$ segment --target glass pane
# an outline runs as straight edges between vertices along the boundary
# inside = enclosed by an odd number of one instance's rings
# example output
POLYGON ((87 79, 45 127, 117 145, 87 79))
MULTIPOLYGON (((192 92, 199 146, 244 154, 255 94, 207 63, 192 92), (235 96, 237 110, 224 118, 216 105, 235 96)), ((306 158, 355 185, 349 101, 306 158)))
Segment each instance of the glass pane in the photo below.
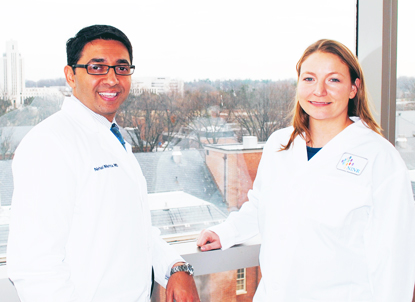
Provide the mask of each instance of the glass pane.
MULTIPOLYGON (((261 0, 253 2, 212 0, 207 3, 187 0, 178 2, 165 0, 128 2, 121 0, 116 3, 140 14, 139 18, 116 20, 114 25, 124 31, 134 46, 134 65, 138 66, 133 75, 130 95, 119 111, 116 118, 124 137, 131 145, 146 179, 153 225, 159 228, 163 238, 168 241, 194 240, 201 230, 224 221, 231 211, 237 211, 247 199, 247 192, 252 186, 264 144, 273 131, 289 125, 290 106, 294 98, 296 83, 295 66, 304 49, 318 39, 327 38, 338 40, 354 51, 356 46, 356 0, 338 1, 329 0, 307 1, 271 1, 261 0)), ((23 4, 10 1, 2 5, 2 11, 19 11, 19 18, 10 13, 4 14, 0 20, 0 51, 3 55, 0 64, 0 264, 6 262, 8 228, 13 188, 11 168, 13 154, 20 141, 31 128, 61 108, 63 98, 71 93, 62 73, 65 62, 64 48, 66 40, 87 24, 83 18, 74 18, 66 25, 62 23, 62 8, 60 4, 48 3, 48 10, 41 9, 38 2, 27 1, 23 4)), ((235 296, 236 271, 196 277, 201 296, 211 297, 211 301, 231 301, 220 297, 225 291, 215 285, 224 286, 235 296)), ((82 11, 95 11, 88 18, 88 24, 114 24, 108 20, 108 6, 82 2, 82 11)), ((247 301, 251 301, 260 278, 259 267, 246 271, 247 301), (256 276, 252 282, 248 280, 252 274, 256 276)), ((79 6, 72 3, 64 7, 67 15, 79 15, 79 6)))
POLYGON ((410 0, 400 0, 398 3, 398 39, 397 62, 397 78, 396 123, 395 133, 396 135, 396 147, 404 160, 409 170, 414 190, 415 188, 415 99, 415 71, 413 67, 415 65, 415 61, 412 50, 413 48, 413 41, 411 38, 411 33, 410 28, 414 28, 415 24, 415 20, 412 13, 415 9, 415 3, 410 0))

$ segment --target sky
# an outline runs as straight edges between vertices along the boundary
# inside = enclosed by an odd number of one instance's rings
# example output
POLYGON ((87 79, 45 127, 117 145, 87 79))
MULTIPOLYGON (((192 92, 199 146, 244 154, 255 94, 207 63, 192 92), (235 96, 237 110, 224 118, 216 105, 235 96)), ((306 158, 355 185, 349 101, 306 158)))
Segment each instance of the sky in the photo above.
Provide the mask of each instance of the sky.
MULTIPOLYGON (((6 40, 17 40, 19 51, 25 59, 25 76, 27 80, 37 80, 63 77, 63 69, 66 64, 65 42, 82 28, 94 24, 110 24, 122 30, 130 39, 133 45, 134 58, 133 63, 136 67, 134 77, 172 77, 189 81, 200 79, 264 79, 279 80, 296 77, 295 64, 307 46, 319 39, 326 38, 338 40, 354 51, 355 47, 355 39, 356 0, 316 0, 312 1, 298 0, 285 1, 271 0, 211 0, 207 1, 189 0, 137 0, 133 1, 83 0, 60 0, 48 1, 8 0, 2 7, 2 16, 0 20, 0 53, 5 52, 6 40)), ((404 50, 409 59, 404 66, 415 66, 409 52, 404 50)), ((415 28, 410 23, 413 16, 405 9, 408 19, 407 28, 415 28)), ((415 6, 412 0, 398 0, 407 3, 414 13, 415 6)), ((414 67, 400 71, 414 73, 414 67)), ((406 42, 405 49, 409 48, 406 42)))

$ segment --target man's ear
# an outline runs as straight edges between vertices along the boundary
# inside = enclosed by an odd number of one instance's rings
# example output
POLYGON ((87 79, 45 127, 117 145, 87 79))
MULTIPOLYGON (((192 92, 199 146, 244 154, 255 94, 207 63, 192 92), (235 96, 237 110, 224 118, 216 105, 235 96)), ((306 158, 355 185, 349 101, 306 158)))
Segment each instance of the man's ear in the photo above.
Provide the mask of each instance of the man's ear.
POLYGON ((73 89, 74 89, 76 85, 75 84, 75 76, 74 71, 72 67, 68 65, 66 65, 64 69, 64 73, 65 73, 66 80, 69 86, 73 89))

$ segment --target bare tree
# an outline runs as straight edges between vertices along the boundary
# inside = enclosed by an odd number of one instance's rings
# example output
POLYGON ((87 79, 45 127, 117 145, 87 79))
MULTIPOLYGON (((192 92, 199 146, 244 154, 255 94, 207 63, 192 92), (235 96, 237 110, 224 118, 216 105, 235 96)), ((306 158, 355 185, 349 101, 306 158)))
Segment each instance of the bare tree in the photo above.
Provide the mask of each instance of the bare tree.
POLYGON ((168 93, 160 95, 161 101, 161 109, 164 113, 164 124, 163 139, 165 142, 164 149, 168 148, 169 146, 177 143, 182 139, 178 137, 178 132, 180 128, 184 125, 185 119, 182 113, 180 104, 183 104, 183 96, 179 93, 173 91, 168 93))
POLYGON ((17 147, 17 143, 13 140, 14 129, 12 128, 7 128, 7 130, 3 128, 4 129, 0 129, 0 158, 1 160, 12 159, 14 155, 14 153, 17 147))
POLYGON ((6 99, 1 99, 0 97, 0 116, 4 114, 10 109, 12 104, 11 105, 11 101, 6 99))
POLYGON ((117 116, 117 122, 126 129, 132 143, 135 152, 150 152, 160 145, 167 147, 180 143, 184 146, 202 148, 204 144, 218 144, 224 137, 242 140, 242 134, 256 135, 258 139, 264 141, 276 130, 288 125, 290 105, 294 98, 295 92, 295 86, 293 82, 286 81, 276 82, 255 82, 253 86, 229 81, 224 85, 219 82, 214 82, 218 87, 214 88, 208 80, 195 84, 182 95, 174 92, 159 95, 148 92, 137 95, 130 95, 121 107, 117 116), (231 125, 239 125, 239 130, 236 135, 231 125))
POLYGON ((397 97, 400 98, 406 99, 410 101, 415 101, 415 77, 410 77, 402 76, 397 79, 397 97))
POLYGON ((206 90, 204 91, 199 89, 194 91, 186 91, 182 108, 182 113, 185 117, 186 132, 188 133, 189 137, 197 143, 197 147, 200 148, 205 144, 217 144, 219 140, 227 130, 226 127, 227 120, 219 116, 222 110, 222 95, 220 91, 206 90))
POLYGON ((238 91, 233 91, 226 96, 229 98, 228 103, 232 104, 234 120, 240 125, 241 130, 238 139, 245 133, 249 135, 257 136, 259 141, 266 141, 271 134, 278 129, 288 126, 290 119, 290 112, 295 96, 295 84, 289 81, 280 81, 273 83, 267 83, 255 88, 252 88, 246 85, 242 86, 238 91))
POLYGON ((174 93, 158 95, 149 92, 145 92, 139 95, 130 95, 121 107, 118 115, 117 120, 126 130, 131 139, 133 148, 137 152, 150 152, 162 142, 162 135, 167 133, 168 141, 172 141, 173 135, 181 120, 178 107, 176 105, 177 100, 180 96, 174 93))

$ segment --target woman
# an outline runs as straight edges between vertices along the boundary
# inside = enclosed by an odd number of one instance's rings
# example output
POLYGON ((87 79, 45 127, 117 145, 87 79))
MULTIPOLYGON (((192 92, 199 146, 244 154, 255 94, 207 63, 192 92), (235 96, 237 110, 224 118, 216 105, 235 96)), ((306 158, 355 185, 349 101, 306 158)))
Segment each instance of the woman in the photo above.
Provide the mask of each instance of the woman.
POLYGON ((276 131, 269 139, 264 149, 253 188, 248 195, 249 199, 237 213, 232 213, 224 223, 201 233, 197 243, 203 251, 218 248, 226 249, 235 244, 241 243, 260 232, 262 240, 260 256, 262 278, 253 301, 299 301, 303 302, 326 301, 392 302, 411 301, 415 278, 415 211, 410 182, 405 165, 395 148, 380 135, 380 129, 370 113, 362 70, 356 58, 344 45, 332 40, 320 40, 308 47, 297 64, 298 80, 297 93, 292 127, 276 131))

